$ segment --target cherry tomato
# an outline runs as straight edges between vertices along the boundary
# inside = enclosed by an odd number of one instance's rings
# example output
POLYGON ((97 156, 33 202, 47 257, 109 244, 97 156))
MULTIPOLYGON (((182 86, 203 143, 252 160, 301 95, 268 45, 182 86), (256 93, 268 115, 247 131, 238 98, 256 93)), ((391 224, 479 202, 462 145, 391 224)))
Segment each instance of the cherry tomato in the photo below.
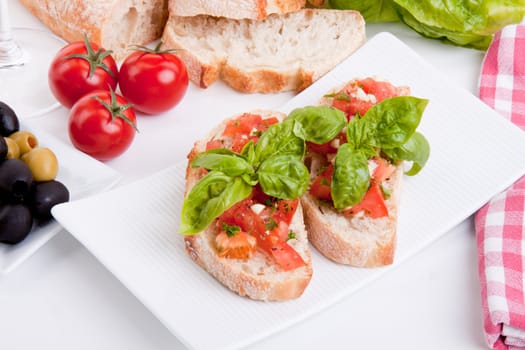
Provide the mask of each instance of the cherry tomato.
POLYGON ((101 161, 109 160, 120 155, 127 150, 135 136, 136 128, 136 117, 133 109, 126 99, 112 91, 100 90, 85 96, 76 102, 70 112, 69 123, 69 136, 74 146, 85 153, 101 161))
POLYGON ((55 56, 50 66, 48 73, 48 80, 49 86, 53 94, 58 101, 67 108, 71 108, 75 102, 83 96, 93 91, 102 89, 103 90, 116 89, 118 81, 118 69, 115 60, 111 55, 113 51, 107 51, 100 47, 96 44, 91 42, 85 37, 84 41, 73 42, 63 47, 55 56))
POLYGON ((122 95, 132 103, 135 109, 147 114, 156 114, 164 112, 174 107, 181 101, 185 94, 188 86, 188 76, 186 68, 182 60, 169 50, 160 50, 160 44, 153 50, 143 47, 137 47, 137 51, 133 52, 125 58, 120 68, 119 84, 122 95))

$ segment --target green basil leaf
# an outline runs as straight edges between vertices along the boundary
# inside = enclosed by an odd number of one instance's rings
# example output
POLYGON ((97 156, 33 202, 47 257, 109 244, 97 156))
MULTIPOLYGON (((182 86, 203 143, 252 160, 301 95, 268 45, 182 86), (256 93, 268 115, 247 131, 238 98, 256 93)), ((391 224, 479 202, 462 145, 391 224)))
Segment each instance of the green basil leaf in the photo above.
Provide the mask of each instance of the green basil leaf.
POLYGON ((347 123, 347 118, 343 112, 334 108, 327 106, 307 106, 307 107, 295 109, 289 114, 289 118, 295 119, 294 130, 293 128, 294 134, 304 140, 319 144, 327 143, 338 135, 347 123))
POLYGON ((369 187, 370 181, 370 176, 368 166, 367 156, 362 152, 353 148, 348 144, 343 144, 338 150, 335 160, 334 172, 332 180, 331 193, 335 209, 343 209, 358 203, 362 200, 369 187))
POLYGON ((277 198, 284 199, 294 199, 300 197, 307 189, 309 181, 309 173, 307 168, 299 157, 290 155, 279 155, 266 159, 260 166, 257 172, 260 185, 264 193, 277 198))
POLYGON ((376 130, 375 125, 362 118, 358 117, 353 117, 348 124, 346 132, 347 139, 347 143, 355 149, 359 149, 364 151, 370 157, 374 156, 376 152, 373 145, 377 143, 374 138, 376 130))
POLYGON ((239 177, 231 177, 221 172, 215 171, 211 171, 205 176, 190 190, 183 203, 181 217, 181 224, 178 231, 183 234, 192 234, 200 232, 206 228, 215 219, 234 204, 248 197, 252 191, 252 187, 239 177))
POLYGON ((220 171, 229 176, 236 176, 247 173, 249 174, 255 171, 249 162, 241 156, 227 149, 213 149, 199 154, 194 159, 191 164, 192 168, 201 167, 210 170, 220 171))
POLYGON ((394 148, 403 145, 412 136, 419 124, 424 110, 429 100, 417 98, 412 96, 399 96, 384 100, 370 108, 361 121, 371 124, 366 129, 375 129, 374 138, 369 138, 373 142, 373 146, 384 148, 394 148))
POLYGON ((271 125, 261 136, 255 146, 255 154, 256 156, 254 164, 260 164, 272 156, 283 155, 287 154, 296 156, 302 158, 305 152, 305 141, 298 137, 293 132, 293 128, 294 122, 292 118, 287 118, 279 123, 271 125))
POLYGON ((413 162, 411 169, 404 173, 411 176, 412 176, 417 174, 425 165, 430 155, 430 146, 426 138, 420 132, 415 132, 407 142, 400 147, 389 149, 383 149, 383 152, 388 156, 394 160, 404 160, 413 162))
POLYGON ((251 164, 255 164, 254 163, 256 157, 255 152, 255 144, 252 139, 247 143, 246 143, 242 150, 240 154, 251 164))

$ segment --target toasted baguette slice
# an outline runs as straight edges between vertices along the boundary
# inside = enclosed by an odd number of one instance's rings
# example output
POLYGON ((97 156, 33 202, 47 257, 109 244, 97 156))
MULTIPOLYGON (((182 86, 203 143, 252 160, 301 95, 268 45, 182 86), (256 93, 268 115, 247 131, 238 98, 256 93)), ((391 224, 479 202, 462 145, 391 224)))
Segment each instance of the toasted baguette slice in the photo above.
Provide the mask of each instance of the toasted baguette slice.
POLYGON ((282 15, 270 15, 264 21, 244 20, 236 20, 206 16, 182 17, 170 16, 163 35, 164 47, 181 49, 179 54, 186 64, 190 78, 196 84, 205 89, 220 78, 236 90, 249 93, 270 93, 294 90, 299 91, 307 87, 360 47, 365 42, 365 31, 364 20, 358 12, 320 9, 304 9, 299 11, 282 15))
POLYGON ((399 202, 403 176, 403 168, 399 165, 394 174, 386 183, 392 192, 391 197, 385 201, 389 212, 387 217, 372 219, 361 212, 350 218, 346 217, 335 210, 331 204, 320 201, 308 193, 301 198, 309 240, 316 249, 329 259, 339 263, 359 267, 374 267, 392 264, 394 256, 396 243, 397 221, 399 202))
MULTIPOLYGON (((192 259, 221 283, 239 295, 258 300, 271 301, 280 301, 300 297, 312 278, 311 258, 303 218, 302 209, 299 205, 289 227, 296 235, 295 239, 287 240, 289 244, 296 250, 303 259, 306 265, 290 271, 285 271, 275 264, 272 258, 262 251, 256 251, 250 259, 246 260, 219 257, 217 250, 214 245, 214 238, 217 232, 216 225, 211 223, 205 231, 184 237, 187 252, 192 259)), ((207 142, 220 136, 229 119, 213 129, 207 138, 196 142, 188 157, 190 161, 197 154, 205 151, 207 142)), ((193 187, 204 174, 202 169, 191 168, 188 163, 186 174, 186 194, 193 187)), ((251 113, 260 114, 263 118, 274 116, 280 119, 284 118, 283 113, 268 111, 255 111, 251 113)), ((225 145, 229 144, 227 139, 225 145)))
POLYGON ((90 39, 106 49, 114 51, 114 57, 118 60, 125 56, 128 45, 143 45, 161 37, 168 16, 167 5, 167 0, 29 0, 21 0, 22 4, 26 7, 50 29, 57 35, 70 42, 83 40, 83 32, 87 34, 90 39))
POLYGON ((176 16, 189 17, 199 15, 208 15, 218 17, 224 17, 234 19, 253 19, 260 20, 264 19, 271 13, 282 14, 299 10, 305 6, 305 0, 209 0, 195 0, 191 1, 183 0, 169 0, 169 13, 176 16))
MULTIPOLYGON (((316 249, 329 259, 339 263, 359 267, 377 267, 392 264, 395 254, 398 211, 402 187, 402 183, 404 170, 403 163, 399 163, 391 177, 382 184, 392 193, 385 201, 388 211, 388 216, 380 218, 372 218, 361 212, 351 217, 347 217, 336 211, 330 203, 324 202, 307 193, 301 198, 309 240, 316 249)), ((321 162, 315 155, 309 155, 309 167, 312 180, 318 173, 321 162)), ((342 86, 332 90, 321 99, 319 105, 331 105, 334 93, 341 91, 342 86)), ((396 87, 397 95, 410 95, 410 90, 407 86, 396 87)))

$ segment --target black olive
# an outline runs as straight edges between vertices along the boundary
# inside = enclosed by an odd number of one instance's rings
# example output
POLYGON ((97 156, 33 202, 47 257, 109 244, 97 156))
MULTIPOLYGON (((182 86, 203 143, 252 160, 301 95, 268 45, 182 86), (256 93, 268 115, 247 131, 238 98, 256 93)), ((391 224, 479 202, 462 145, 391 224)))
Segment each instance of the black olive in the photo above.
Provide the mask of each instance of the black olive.
POLYGON ((18 159, 6 159, 0 162, 0 198, 13 203, 19 203, 24 201, 29 193, 33 179, 31 172, 27 165, 22 161, 18 159))
POLYGON ((8 149, 7 143, 5 139, 0 134, 0 161, 7 157, 8 149))
POLYGON ((46 220, 51 218, 51 208, 57 204, 69 201, 69 192, 65 185, 60 182, 55 180, 43 182, 34 182, 30 197, 29 203, 35 217, 40 220, 46 220))
POLYGON ((0 243, 16 244, 25 239, 31 230, 33 222, 32 214, 28 207, 22 204, 0 204, 0 243))
POLYGON ((13 133, 19 130, 20 126, 19 124, 19 120, 16 114, 13 109, 3 102, 0 101, 0 136, 8 136, 13 133))

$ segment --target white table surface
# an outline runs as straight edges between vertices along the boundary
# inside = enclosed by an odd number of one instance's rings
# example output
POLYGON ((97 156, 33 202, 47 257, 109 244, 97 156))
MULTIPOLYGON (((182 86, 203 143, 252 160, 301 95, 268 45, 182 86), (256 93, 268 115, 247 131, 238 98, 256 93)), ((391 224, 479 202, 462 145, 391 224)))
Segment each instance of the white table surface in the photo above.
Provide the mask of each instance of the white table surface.
MULTIPOLYGON (((253 349, 279 349, 284 348, 323 349, 481 349, 486 348, 483 337, 480 294, 477 273, 477 252, 472 220, 467 220, 427 248, 351 296, 303 322, 249 347, 253 349)), ((100 263, 66 231, 62 231, 14 271, 0 278, 0 349, 186 349, 183 345, 100 263)), ((168 113, 154 117, 140 116, 138 123, 140 131, 130 149, 122 156, 106 163, 124 176, 121 185, 150 175, 184 158, 194 139, 204 134, 207 128, 227 116, 250 109, 277 107, 293 96, 289 93, 270 95, 241 95, 218 83, 205 91, 191 85, 183 102, 168 113)), ((449 77, 452 84, 458 84, 475 94, 479 69, 483 55, 480 51, 455 47, 424 38, 400 24, 377 24, 367 26, 367 37, 382 31, 390 31, 449 77)), ((67 110, 62 107, 46 115, 33 120, 31 124, 50 132, 67 143, 67 110)), ((17 0, 9 0, 13 26, 44 27, 17 0)))

